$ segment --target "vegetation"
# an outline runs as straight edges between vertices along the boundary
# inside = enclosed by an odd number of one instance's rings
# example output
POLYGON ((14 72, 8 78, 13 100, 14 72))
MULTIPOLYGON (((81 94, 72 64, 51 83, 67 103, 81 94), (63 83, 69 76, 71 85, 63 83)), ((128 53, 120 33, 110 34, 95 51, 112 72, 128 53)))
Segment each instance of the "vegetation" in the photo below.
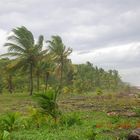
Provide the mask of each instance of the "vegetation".
POLYGON ((108 139, 111 140, 115 140, 120 138, 122 140, 126 138, 128 134, 132 129, 140 127, 139 111, 139 99, 135 99, 134 97, 128 97, 122 96, 121 98, 116 95, 118 94, 111 93, 113 97, 110 99, 108 95, 104 93, 101 98, 98 99, 98 95, 95 93, 87 93, 82 95, 76 94, 65 95, 65 99, 63 94, 60 95, 58 104, 61 111, 61 113, 55 122, 51 115, 42 111, 42 109, 38 108, 38 105, 34 99, 34 97, 29 97, 28 94, 21 94, 20 97, 18 92, 14 95, 2 94, 0 98, 2 100, 10 101, 8 102, 0 102, 0 113, 3 114, 0 118, 1 126, 0 124, 1 133, 5 132, 3 131, 9 132, 10 138, 16 140, 20 139, 33 140, 37 138, 41 140, 44 139, 48 139, 55 140, 53 139, 64 140, 78 140, 82 139, 86 140, 90 140, 95 138, 95 140, 104 140, 108 139), (20 113, 13 113, 10 116, 15 116, 15 121, 9 121, 15 123, 10 123, 10 132, 7 128, 3 120, 4 118, 9 120, 9 114, 5 113, 10 111, 14 112, 22 112, 20 113), (22 106, 27 106, 23 111, 22 106), (3 106, 8 107, 3 110, 3 106), (14 107, 16 108, 11 108, 11 106, 14 107))
POLYGON ((134 96, 132 97, 128 97, 129 93, 140 92, 133 88, 122 81, 117 70, 112 70, 106 71, 102 68, 100 68, 89 62, 82 64, 73 64, 69 57, 72 52, 72 48, 67 48, 63 42, 60 36, 52 36, 51 40, 46 41, 44 37, 41 34, 36 42, 32 33, 24 26, 13 29, 4 46, 8 47, 8 52, 1 55, 0 64, 0 114, 1 112, 0 121, 0 139, 5 140, 9 139, 20 140, 24 139, 27 140, 34 140, 37 138, 40 140, 47 139, 52 140, 56 139, 65 140, 109 140, 124 139, 129 132, 131 130, 136 127, 140 127, 139 113, 140 115, 139 106, 139 97, 134 96), (26 95, 28 92, 31 96, 26 95), (132 120, 128 117, 134 118, 132 120))
POLYGON ((50 90, 48 91, 44 94, 38 94, 36 95, 37 99, 36 97, 39 106, 41 107, 43 113, 45 113, 51 116, 55 121, 56 122, 58 117, 60 113, 59 109, 58 111, 58 106, 57 101, 58 91, 50 90))
POLYGON ((72 64, 71 60, 67 57, 72 53, 72 48, 67 48, 62 41, 61 37, 57 36, 52 36, 52 39, 50 41, 46 41, 48 46, 44 50, 43 45, 45 43, 44 36, 40 35, 36 43, 32 33, 27 28, 23 27, 19 27, 12 30, 13 34, 8 36, 6 45, 4 46, 8 47, 8 53, 1 55, 0 64, 1 69, 0 82, 0 92, 4 91, 4 92, 8 91, 11 93, 15 92, 29 91, 30 95, 36 92, 44 92, 44 89, 47 89, 48 86, 53 87, 59 86, 59 89, 62 93, 63 89, 67 87, 70 92, 79 92, 79 93, 91 91, 96 91, 97 88, 103 90, 111 90, 115 91, 123 89, 124 84, 121 80, 119 75, 116 70, 112 70, 106 71, 103 69, 93 65, 89 61, 85 64, 72 64), (8 56, 6 58, 3 56, 8 56))

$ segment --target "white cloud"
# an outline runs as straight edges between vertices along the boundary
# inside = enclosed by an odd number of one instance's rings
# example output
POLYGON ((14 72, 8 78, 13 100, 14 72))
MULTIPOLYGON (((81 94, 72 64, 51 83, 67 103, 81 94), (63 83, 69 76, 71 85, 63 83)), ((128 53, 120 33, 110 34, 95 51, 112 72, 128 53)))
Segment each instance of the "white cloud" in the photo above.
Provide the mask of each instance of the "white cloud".
POLYGON ((71 56, 72 61, 77 64, 81 63, 85 63, 88 61, 92 62, 93 64, 106 69, 107 70, 111 69, 115 69, 119 70, 120 73, 123 80, 135 85, 140 85, 139 74, 140 76, 140 66, 139 62, 140 58, 140 42, 138 43, 133 43, 125 45, 123 45, 112 47, 96 49, 89 52, 74 52, 71 56))
POLYGON ((6 50, 7 49, 3 47, 5 46, 3 46, 6 40, 7 34, 8 33, 4 30, 0 29, 0 54, 5 52, 6 50))

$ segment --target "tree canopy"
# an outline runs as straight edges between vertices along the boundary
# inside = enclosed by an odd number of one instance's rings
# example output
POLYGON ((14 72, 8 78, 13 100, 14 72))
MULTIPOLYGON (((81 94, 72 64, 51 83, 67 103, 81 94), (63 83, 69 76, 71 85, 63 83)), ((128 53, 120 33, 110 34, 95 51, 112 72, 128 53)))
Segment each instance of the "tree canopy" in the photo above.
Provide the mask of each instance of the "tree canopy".
POLYGON ((34 92, 46 91, 48 88, 56 86, 60 89, 60 92, 77 92, 79 93, 91 91, 96 91, 97 88, 100 88, 102 90, 111 90, 116 91, 125 86, 121 79, 117 70, 112 70, 106 71, 102 68, 99 68, 93 64, 89 62, 85 64, 73 64, 69 57, 72 52, 72 49, 66 46, 63 42, 61 36, 52 36, 50 40, 46 40, 43 35, 39 36, 37 41, 35 41, 35 37, 33 36, 32 32, 27 29, 26 27, 22 26, 23 27, 18 27, 12 30, 12 34, 7 37, 7 41, 4 46, 8 47, 8 52, 1 55, 0 64, 0 94, 3 90, 8 91, 11 93, 14 91, 17 92, 24 90, 28 90, 31 96, 34 92))

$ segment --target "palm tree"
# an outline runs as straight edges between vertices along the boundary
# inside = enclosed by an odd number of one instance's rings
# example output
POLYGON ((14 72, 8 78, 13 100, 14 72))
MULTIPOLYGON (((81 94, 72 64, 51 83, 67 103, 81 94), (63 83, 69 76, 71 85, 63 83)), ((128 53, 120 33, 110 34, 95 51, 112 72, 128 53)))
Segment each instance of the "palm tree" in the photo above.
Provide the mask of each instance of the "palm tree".
POLYGON ((44 57, 48 56, 47 55, 48 50, 47 49, 43 50, 43 44, 44 38, 41 34, 38 39, 38 41, 36 45, 35 46, 37 50, 36 51, 37 55, 36 53, 36 68, 37 82, 37 89, 39 93, 40 85, 40 74, 42 70, 42 59, 43 61, 44 57))
POLYGON ((47 91, 48 87, 48 83, 50 75, 54 72, 54 63, 52 59, 50 54, 48 53, 43 59, 42 61, 42 65, 41 66, 44 77, 45 77, 44 82, 45 80, 45 93, 47 91))
POLYGON ((60 83, 59 88, 60 86, 60 91, 62 90, 63 84, 63 76, 64 66, 67 61, 67 57, 71 54, 72 50, 71 48, 66 48, 66 46, 64 45, 60 36, 52 36, 52 40, 51 41, 47 41, 49 44, 50 54, 51 52, 54 57, 55 62, 57 63, 57 67, 60 71, 60 83))
POLYGON ((36 60, 37 49, 36 48, 34 39, 33 35, 26 27, 22 26, 23 27, 18 27, 12 30, 12 35, 11 35, 7 38, 8 42, 3 46, 7 46, 8 48, 8 53, 7 53, 2 56, 9 56, 14 57, 15 61, 15 68, 26 70, 28 70, 29 74, 30 91, 30 95, 32 95, 33 91, 33 67, 35 66, 36 60))
POLYGON ((1 72, 1 77, 4 77, 5 75, 5 79, 7 86, 6 86, 10 94, 11 93, 13 92, 13 80, 12 80, 14 75, 14 71, 12 70, 14 70, 12 64, 13 64, 13 60, 11 60, 8 58, 3 58, 5 59, 1 59, 1 69, 0 74, 1 72))
POLYGON ((13 91, 13 77, 14 73, 11 63, 12 65, 12 60, 8 60, 10 61, 6 64, 8 65, 5 65, 5 69, 4 72, 5 70, 5 75, 7 75, 6 81, 7 79, 8 88, 7 86, 9 93, 11 93, 12 95, 13 91))
POLYGON ((57 119, 61 113, 58 107, 57 99, 58 95, 58 93, 57 89, 53 90, 49 90, 45 93, 47 94, 38 94, 34 97, 37 97, 35 98, 39 106, 42 110, 42 112, 46 113, 52 117, 54 120, 56 124, 57 120, 57 119))

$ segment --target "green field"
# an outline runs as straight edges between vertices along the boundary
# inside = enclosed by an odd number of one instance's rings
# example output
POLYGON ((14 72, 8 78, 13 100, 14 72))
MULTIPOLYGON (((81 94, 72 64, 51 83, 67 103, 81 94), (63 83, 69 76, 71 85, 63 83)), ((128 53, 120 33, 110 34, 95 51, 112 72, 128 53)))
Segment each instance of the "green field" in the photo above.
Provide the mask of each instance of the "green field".
POLYGON ((47 115, 43 118, 46 118, 39 121, 39 127, 40 128, 36 127, 37 120, 40 116, 32 112, 30 108, 36 108, 37 106, 32 98, 25 94, 16 94, 10 95, 6 94, 0 96, 0 107, 1 119, 6 116, 6 112, 20 112, 20 114, 15 122, 13 129, 10 133, 10 139, 13 140, 94 140, 94 136, 96 140, 116 140, 120 138, 122 140, 126 137, 131 130, 137 127, 140 127, 140 108, 139 110, 140 104, 140 99, 138 98, 123 96, 121 98, 114 94, 109 94, 98 96, 93 93, 89 93, 84 95, 61 95, 59 101, 59 107, 62 113, 59 119, 56 123, 47 115), (26 127, 26 128, 22 126, 22 121, 30 117, 35 117, 35 119, 30 122, 30 126, 26 127))

